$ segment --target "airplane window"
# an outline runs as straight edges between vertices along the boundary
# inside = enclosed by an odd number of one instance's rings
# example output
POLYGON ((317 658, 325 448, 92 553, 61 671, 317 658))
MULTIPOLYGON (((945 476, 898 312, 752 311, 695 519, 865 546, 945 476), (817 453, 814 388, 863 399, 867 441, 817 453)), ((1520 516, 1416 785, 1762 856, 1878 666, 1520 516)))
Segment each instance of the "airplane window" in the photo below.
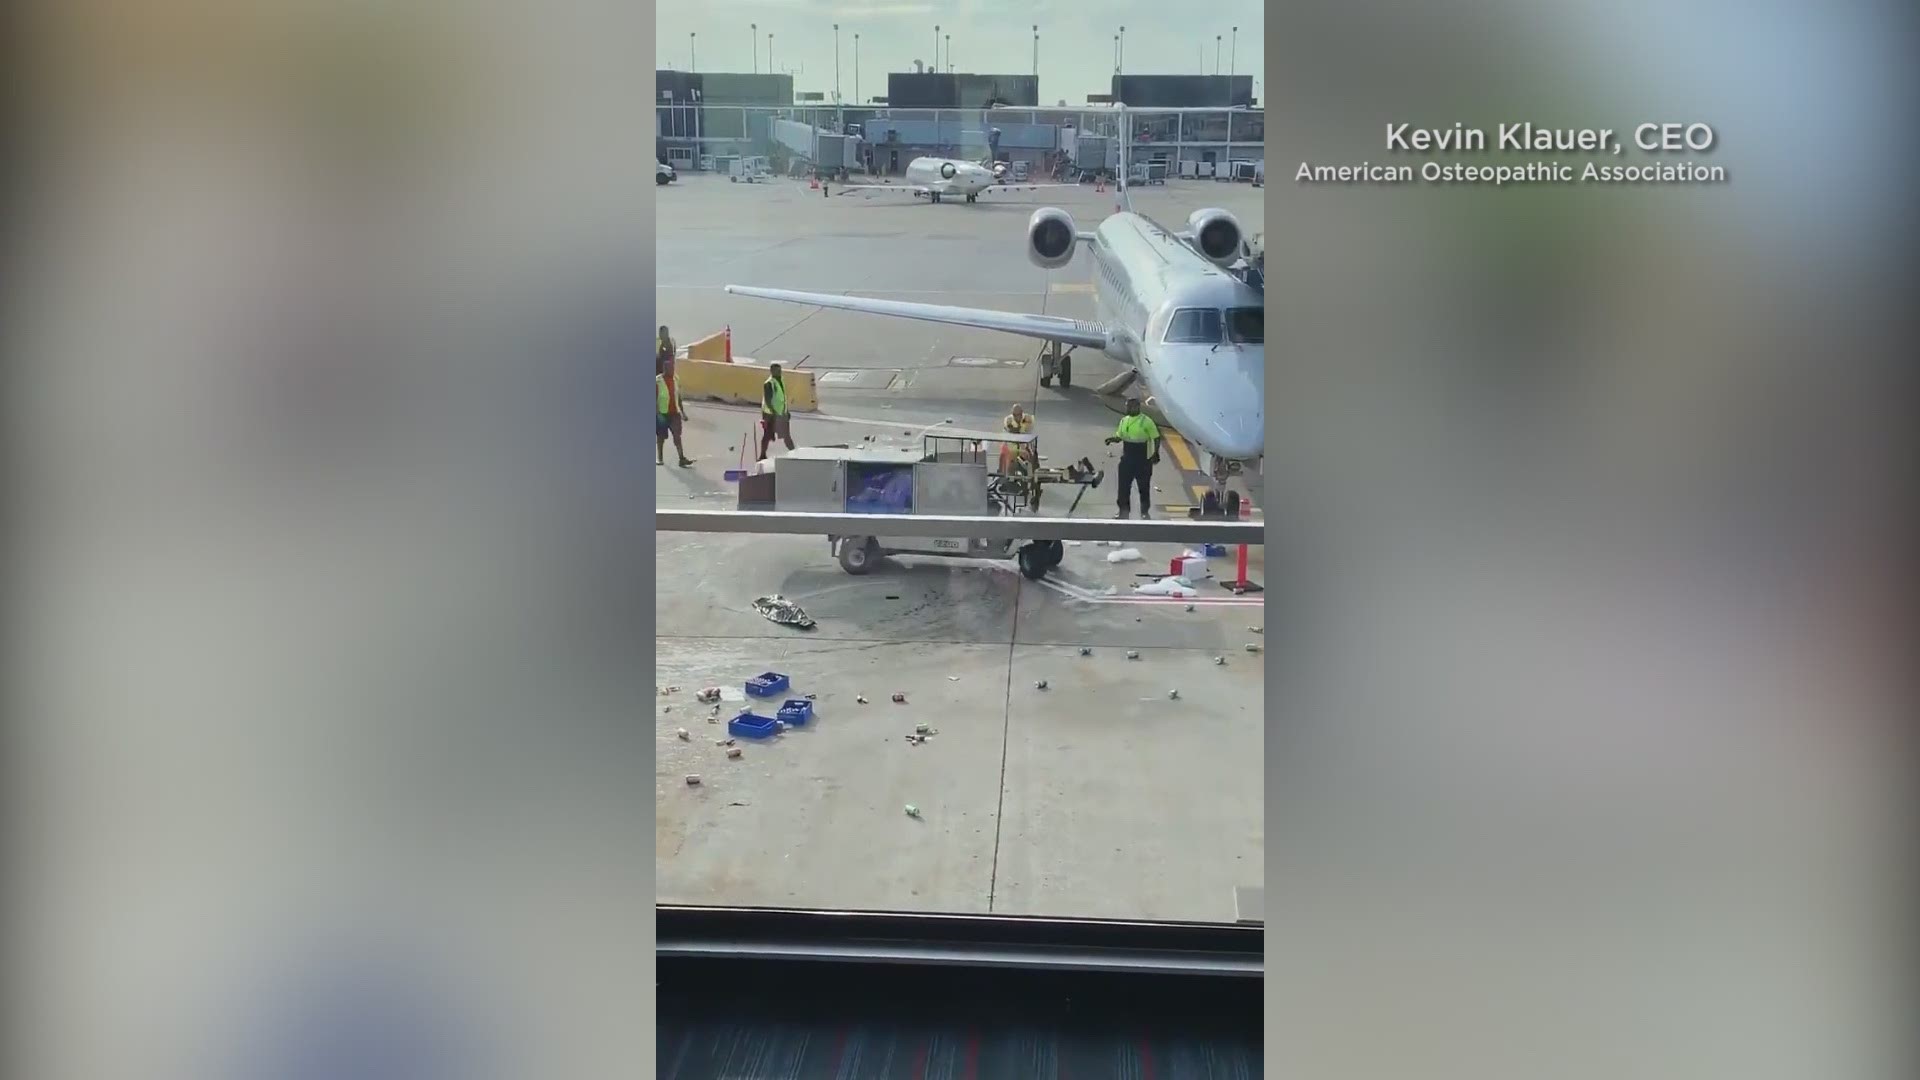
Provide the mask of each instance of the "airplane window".
POLYGON ((1168 343, 1217 344, 1221 341, 1221 329, 1220 312, 1213 309, 1196 309, 1177 310, 1169 323, 1163 340, 1168 343))
POLYGON ((1227 311, 1227 326, 1229 339, 1236 343, 1264 343, 1264 308, 1234 308, 1227 311))

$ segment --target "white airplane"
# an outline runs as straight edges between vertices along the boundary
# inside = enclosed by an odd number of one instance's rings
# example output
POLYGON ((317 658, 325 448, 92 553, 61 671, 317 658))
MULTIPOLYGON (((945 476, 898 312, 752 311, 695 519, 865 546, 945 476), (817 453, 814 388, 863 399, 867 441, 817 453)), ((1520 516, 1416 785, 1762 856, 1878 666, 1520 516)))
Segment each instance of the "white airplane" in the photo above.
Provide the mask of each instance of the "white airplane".
POLYGON ((835 185, 839 192, 866 191, 909 192, 916 198, 924 196, 934 203, 940 203, 945 196, 962 196, 969 204, 990 189, 1031 189, 1043 187, 1070 187, 1075 185, 1011 183, 1006 179, 1004 163, 997 163, 992 167, 977 163, 952 159, 921 157, 911 161, 907 167, 904 184, 849 184, 835 185))
MULTIPOLYGON (((1059 346, 1096 348, 1130 368, 1098 390, 1116 394, 1137 379, 1146 385, 1145 403, 1205 454, 1207 470, 1223 499, 1230 477, 1258 473, 1264 451, 1264 292, 1231 271, 1250 252, 1240 222, 1223 209, 1195 210, 1182 231, 1173 231, 1132 210, 1126 184, 1125 142, 1123 137, 1116 210, 1092 231, 1080 231, 1067 211, 1049 206, 1033 213, 1027 228, 1027 255, 1036 266, 1051 270, 1067 265, 1082 244, 1092 256, 1097 322, 1082 322, 1064 317, 731 285, 728 293, 820 307, 1003 331, 1045 341, 1058 358, 1059 346)), ((1070 384, 1070 362, 1059 358, 1061 385, 1070 384)))

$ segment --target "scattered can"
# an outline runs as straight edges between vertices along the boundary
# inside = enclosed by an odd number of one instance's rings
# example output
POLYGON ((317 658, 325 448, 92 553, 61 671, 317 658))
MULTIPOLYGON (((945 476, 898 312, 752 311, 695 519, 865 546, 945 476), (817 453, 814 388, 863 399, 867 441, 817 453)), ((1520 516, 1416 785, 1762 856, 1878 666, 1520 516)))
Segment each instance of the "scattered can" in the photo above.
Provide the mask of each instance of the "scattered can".
POLYGON ((1140 656, 1139 652, 1134 650, 1129 650, 1126 654, 1126 658, 1129 660, 1138 660, 1140 656))
POLYGON ((1048 689, 1049 685, 1048 681, 1043 679, 1036 682, 1035 686, 1036 690, 1045 691, 1048 689))
POLYGON ((743 752, 741 748, 737 747, 729 747, 725 752, 728 759, 739 759, 743 752))
POLYGON ((921 813, 918 807, 912 804, 908 804, 904 807, 904 811, 907 816, 917 819, 921 818, 921 813))
POLYGON ((682 740, 685 741, 690 739, 690 733, 684 728, 679 728, 676 732, 677 737, 682 740))
POLYGON ((701 782, 701 777, 696 774, 687 774, 685 777, 685 783, 689 786, 700 786, 701 782))

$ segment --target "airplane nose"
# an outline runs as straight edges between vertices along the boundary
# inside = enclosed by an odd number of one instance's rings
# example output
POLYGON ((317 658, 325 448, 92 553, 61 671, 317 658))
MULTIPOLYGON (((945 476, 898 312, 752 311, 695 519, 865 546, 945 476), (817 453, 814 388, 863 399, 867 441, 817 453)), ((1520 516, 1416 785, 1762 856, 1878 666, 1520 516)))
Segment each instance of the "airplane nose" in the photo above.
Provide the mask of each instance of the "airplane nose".
POLYGON ((1208 450, 1218 456, 1236 460, 1243 460, 1259 457, 1262 453, 1264 444, 1263 417, 1257 410, 1249 414, 1219 417, 1199 425, 1194 437, 1208 450))

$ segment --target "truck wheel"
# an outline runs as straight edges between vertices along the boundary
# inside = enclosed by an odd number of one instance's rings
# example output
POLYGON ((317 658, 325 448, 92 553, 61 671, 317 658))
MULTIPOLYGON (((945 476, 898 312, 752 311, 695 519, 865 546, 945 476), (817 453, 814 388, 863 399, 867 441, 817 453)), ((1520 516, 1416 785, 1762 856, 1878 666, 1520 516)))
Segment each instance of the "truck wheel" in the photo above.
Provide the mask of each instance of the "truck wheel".
POLYGON ((1064 544, 1060 539, 1047 542, 1045 554, 1049 567, 1058 567, 1064 560, 1064 544))
POLYGON ((868 574, 879 558, 879 547, 877 541, 870 537, 848 537, 841 541, 838 560, 844 571, 855 576, 868 574))
POLYGON ((877 541, 869 537, 851 537, 842 540, 839 551, 838 560, 844 571, 852 575, 866 575, 879 557, 877 541))
POLYGON ((1043 577, 1049 568, 1043 543, 1029 543, 1020 549, 1017 556, 1017 562, 1022 575, 1030 580, 1038 580, 1043 577))
POLYGON ((1058 372, 1058 377, 1060 384, 1063 388, 1071 386, 1071 365, 1070 358, 1062 358, 1059 363, 1058 372))

